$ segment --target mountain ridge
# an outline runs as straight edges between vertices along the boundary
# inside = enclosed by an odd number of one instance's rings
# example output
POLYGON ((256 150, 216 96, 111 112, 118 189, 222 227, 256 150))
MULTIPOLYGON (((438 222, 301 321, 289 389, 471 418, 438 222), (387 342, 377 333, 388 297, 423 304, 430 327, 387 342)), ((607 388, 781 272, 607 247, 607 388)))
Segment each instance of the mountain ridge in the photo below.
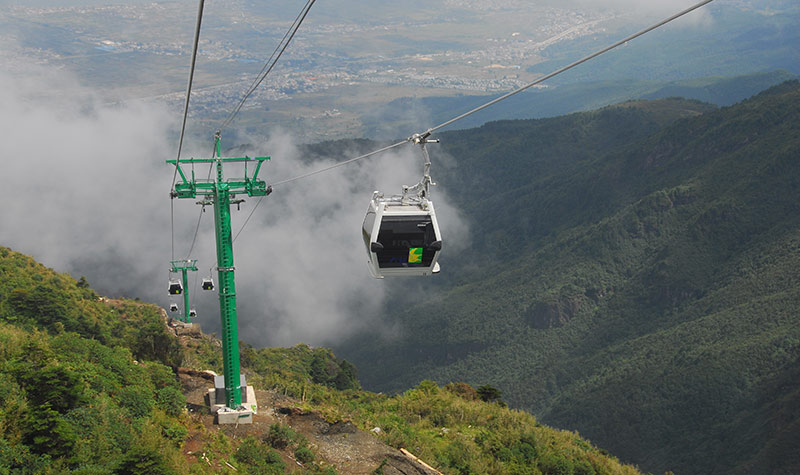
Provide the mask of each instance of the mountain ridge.
MULTIPOLYGON (((574 428, 649 471, 673 470, 691 473, 747 473, 747 458, 766 460, 761 451, 797 442, 786 430, 779 436, 763 432, 750 412, 768 413, 768 401, 760 397, 761 386, 785 380, 785 362, 800 359, 794 308, 798 300, 792 266, 800 265, 796 242, 800 227, 797 203, 799 84, 792 80, 739 103, 650 129, 631 119, 630 141, 609 149, 580 135, 601 115, 576 114, 562 118, 509 123, 533 132, 567 120, 572 126, 571 142, 557 147, 560 138, 530 136, 526 143, 552 139, 553 147, 531 146, 530 150, 550 155, 530 163, 500 136, 488 153, 486 135, 501 127, 495 124, 465 132, 443 133, 443 147, 466 163, 451 170, 459 189, 474 175, 491 184, 450 194, 487 236, 473 239, 474 251, 459 254, 462 261, 479 260, 479 273, 467 264, 443 262, 452 272, 469 274, 430 283, 440 296, 394 314, 393 320, 405 322, 406 336, 381 346, 379 352, 337 350, 359 365, 365 386, 385 390, 417 379, 487 381, 509 394, 509 402, 541 416, 544 421, 574 428), (481 164, 482 156, 501 156, 536 171, 525 173, 481 164), (501 197, 485 191, 506 173, 522 183, 501 197), (541 160, 567 161, 575 165, 544 169, 541 160), (691 346, 683 327, 701 335, 691 346), (726 352, 713 346, 714 339, 729 342, 726 352), (653 342, 648 351, 632 344, 636 342, 653 342), (738 421, 721 423, 728 410, 738 421), (713 355, 708 362, 696 358, 698 353, 713 355), (730 334, 714 330, 714 324, 730 329, 730 334), (614 410, 626 397, 630 404, 614 410), (407 368, 397 374, 386 368, 407 368)), ((792 470, 793 464, 774 462, 775 471, 792 470)), ((607 127, 627 124, 616 117, 607 127)))

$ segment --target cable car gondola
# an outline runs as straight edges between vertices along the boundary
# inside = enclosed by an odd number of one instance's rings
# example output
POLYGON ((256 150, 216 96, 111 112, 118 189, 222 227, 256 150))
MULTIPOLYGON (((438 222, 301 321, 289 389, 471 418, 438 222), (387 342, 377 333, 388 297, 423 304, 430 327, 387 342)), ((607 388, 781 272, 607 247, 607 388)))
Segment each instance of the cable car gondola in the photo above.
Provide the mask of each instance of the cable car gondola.
POLYGON ((214 290, 214 284, 212 278, 208 277, 210 278, 203 278, 202 282, 201 287, 204 290, 214 290))
POLYGON ((197 314, 195 309, 190 309, 189 312, 189 317, 191 318, 195 318, 197 314))
POLYGON ((177 312, 179 308, 177 304, 173 303, 171 303, 170 306, 170 311, 173 312, 177 312))
POLYGON ((430 161, 424 146, 426 142, 425 137, 417 137, 415 143, 421 145, 425 162, 425 172, 422 180, 413 187, 403 186, 403 194, 387 198, 381 193, 375 190, 362 226, 362 233, 369 259, 369 269, 373 277, 380 278, 387 276, 424 276, 438 273, 440 269, 438 258, 443 245, 433 203, 428 199, 429 186, 432 182, 429 175, 430 161))
POLYGON ((438 273, 440 269, 437 260, 442 247, 441 236, 433 205, 429 200, 405 203, 396 197, 386 199, 379 192, 375 192, 363 224, 363 236, 369 257, 370 271, 373 277, 380 278, 387 276, 422 276, 438 273))
POLYGON ((181 281, 177 280, 170 280, 169 283, 169 287, 168 291, 170 295, 179 295, 183 293, 183 285, 181 281))

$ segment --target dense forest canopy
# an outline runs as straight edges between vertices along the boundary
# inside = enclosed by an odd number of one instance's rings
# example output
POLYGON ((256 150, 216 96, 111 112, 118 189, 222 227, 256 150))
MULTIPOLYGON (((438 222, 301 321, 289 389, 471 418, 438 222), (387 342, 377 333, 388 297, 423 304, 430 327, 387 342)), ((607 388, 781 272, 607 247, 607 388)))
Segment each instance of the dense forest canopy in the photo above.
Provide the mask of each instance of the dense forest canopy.
POLYGON ((383 345, 363 345, 364 335, 337 350, 358 365, 366 388, 395 392, 426 377, 442 384, 455 380, 496 385, 512 406, 527 409, 547 423, 576 430, 625 459, 653 471, 673 470, 684 473, 796 472, 799 418, 791 408, 800 405, 800 384, 797 375, 800 347, 798 268, 800 264, 800 82, 789 81, 727 108, 678 99, 628 102, 594 111, 547 119, 492 122, 477 129, 441 134, 441 150, 455 158, 456 165, 437 172, 437 177, 472 222, 472 247, 455 255, 442 254, 443 275, 428 282, 427 296, 412 306, 398 299, 390 321, 401 323, 404 335, 383 345))

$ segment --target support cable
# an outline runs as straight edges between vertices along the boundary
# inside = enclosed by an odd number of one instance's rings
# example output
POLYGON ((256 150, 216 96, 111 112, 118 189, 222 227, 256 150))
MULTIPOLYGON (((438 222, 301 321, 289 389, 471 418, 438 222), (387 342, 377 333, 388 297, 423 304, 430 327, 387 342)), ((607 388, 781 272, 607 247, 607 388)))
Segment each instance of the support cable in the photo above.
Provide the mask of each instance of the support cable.
MULTIPOLYGON (((380 149, 343 162, 340 162, 328 167, 314 171, 308 173, 291 179, 281 181, 270 185, 270 187, 277 185, 280 185, 304 178, 330 170, 375 155, 399 146, 404 145, 407 141, 402 141, 380 149)), ((261 196, 234 237, 232 241, 235 241, 241 233, 260 204, 263 200, 264 196, 261 196)))
POLYGON ((253 215, 255 211, 264 199, 264 196, 261 196, 251 211, 235 236, 233 237, 232 242, 235 242, 238 237, 246 226, 253 215))
POLYGON ((408 140, 404 140, 399 142, 354 158, 320 169, 301 175, 292 178, 279 181, 271 184, 270 186, 276 186, 281 185, 312 176, 321 173, 346 165, 362 159, 370 157, 408 143, 408 140))
MULTIPOLYGON (((186 260, 190 260, 192 252, 194 248, 199 232, 201 220, 205 210, 205 206, 204 204, 199 213, 196 227, 190 248, 187 254, 186 260)), ((213 168, 213 163, 209 163, 209 167, 206 181, 210 181, 213 168)), ((212 159, 214 155, 214 151, 212 150, 212 159)), ((174 248, 173 250, 173 261, 174 259, 174 248)), ((174 234, 173 236, 173 242, 174 240, 174 234)))
POLYGON ((188 77, 186 96, 179 142, 172 182, 170 189, 171 215, 171 254, 172 260, 175 260, 174 199, 174 190, 178 172, 187 119, 191 91, 196 62, 204 5, 204 0, 199 0, 198 10, 193 47, 189 78, 188 77))
POLYGON ((316 0, 308 0, 306 4, 302 9, 289 29, 251 85, 238 104, 225 120, 218 128, 218 132, 232 123, 232 122, 243 106, 245 102, 258 87, 272 70, 290 43, 312 7, 316 0))
POLYGON ((175 185, 184 136, 185 136, 185 129, 187 120, 190 97, 196 63, 202 19, 204 4, 204 0, 199 0, 198 12, 197 16, 190 71, 187 85, 187 89, 181 130, 173 179, 171 189, 173 189, 175 185))
MULTIPOLYGON (((259 73, 238 104, 217 130, 218 134, 233 121, 247 100, 272 70, 294 37, 316 0, 308 0, 259 73)), ((204 0, 200 0, 190 75, 184 112, 183 124, 181 132, 178 155, 171 189, 174 190, 177 174, 181 148, 183 140, 188 111, 189 98, 193 76, 195 68, 196 57, 204 0)), ((191 246, 187 255, 186 260, 190 258, 196 242, 203 211, 201 210, 197 223, 191 246)), ((260 198, 234 239, 236 239, 264 197, 260 198)), ((174 213, 173 211, 172 224, 172 254, 174 260, 174 213)), ((207 180, 210 179, 214 164, 210 164, 207 180)), ((212 159, 214 154, 212 151, 212 159)))
POLYGON ((204 213, 202 209, 201 209, 197 222, 195 231, 190 248, 187 254, 187 256, 185 260, 190 260, 191 255, 195 245, 199 232, 200 224, 204 213))
POLYGON ((170 200, 171 226, 171 260, 175 260, 175 250, 174 227, 174 200, 172 199, 170 200))
POLYGON ((421 134, 415 134, 404 141, 346 161, 308 173, 291 178, 272 183, 273 187, 312 176, 380 153, 409 142, 414 142, 422 138, 423 140, 436 131, 493 105, 540 83, 575 67, 622 45, 712 2, 714 0, 704 0, 651 26, 627 37, 611 45, 574 62, 519 88, 449 120, 432 128, 421 134))
POLYGON ((428 135, 455 122, 506 99, 542 82, 577 66, 647 33, 660 27, 705 5, 714 0, 704 0, 660 22, 627 37, 603 49, 589 55, 557 70, 541 78, 484 104, 432 128, 428 129, 423 135, 428 135))

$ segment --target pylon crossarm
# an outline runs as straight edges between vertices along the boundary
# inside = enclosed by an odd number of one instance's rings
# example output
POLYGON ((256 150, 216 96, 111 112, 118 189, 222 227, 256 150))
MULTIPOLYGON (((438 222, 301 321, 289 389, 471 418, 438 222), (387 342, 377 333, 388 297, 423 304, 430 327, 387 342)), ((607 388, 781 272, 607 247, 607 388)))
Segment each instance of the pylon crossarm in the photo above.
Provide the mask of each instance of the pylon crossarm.
MULTIPOLYGON (((181 159, 179 165, 179 171, 181 164, 192 164, 215 163, 219 161, 224 163, 247 162, 257 162, 262 163, 271 159, 271 157, 246 157, 211 158, 199 158, 181 159)), ((172 159, 170 160, 166 160, 166 163, 174 165, 178 160, 172 159)))
POLYGON ((198 260, 191 259, 193 260, 176 260, 170 261, 171 266, 172 264, 171 272, 176 272, 174 273, 180 272, 183 270, 198 271, 196 264, 198 260))
MULTIPOLYGON (((246 194, 249 196, 264 196, 268 194, 268 187, 265 181, 261 180, 254 180, 248 178, 244 180, 235 180, 225 181, 226 191, 232 195, 241 194, 246 194)), ((217 188, 217 182, 212 182, 197 181, 184 184, 176 184, 175 189, 175 196, 178 198, 196 198, 198 194, 203 195, 212 195, 217 188)))
MULTIPOLYGON (((242 179, 224 181, 230 194, 245 193, 249 196, 264 196, 268 194, 268 187, 265 181, 256 178, 264 161, 270 160, 270 157, 233 157, 231 158, 182 159, 177 165, 182 182, 175 184, 174 196, 178 198, 196 198, 198 194, 213 194, 217 187, 217 180, 198 180, 193 177, 188 180, 180 165, 187 164, 220 163, 237 163, 258 162, 252 177, 246 176, 242 179)), ((177 160, 167 160, 167 164, 175 164, 177 160)))

